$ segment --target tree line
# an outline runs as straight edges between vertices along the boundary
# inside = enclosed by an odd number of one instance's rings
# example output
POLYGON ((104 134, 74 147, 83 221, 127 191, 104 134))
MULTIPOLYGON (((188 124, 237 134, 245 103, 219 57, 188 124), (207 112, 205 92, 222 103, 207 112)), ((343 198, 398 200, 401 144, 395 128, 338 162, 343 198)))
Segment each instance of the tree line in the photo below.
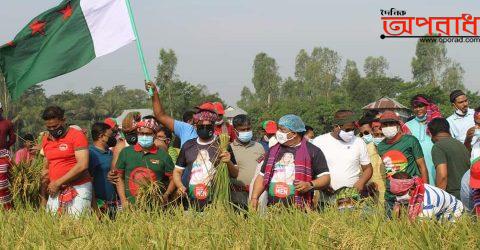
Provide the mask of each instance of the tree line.
MULTIPOLYGON (((275 120, 287 113, 294 113, 302 117, 307 124, 315 128, 318 133, 327 132, 335 110, 349 108, 360 114, 362 107, 382 97, 391 97, 408 107, 410 98, 419 93, 425 94, 438 104, 445 117, 453 112, 448 96, 451 90, 460 89, 467 91, 473 108, 480 104, 480 97, 477 92, 472 92, 465 89, 463 81, 464 71, 460 64, 447 56, 447 50, 444 43, 423 43, 418 41, 415 54, 411 61, 412 81, 406 81, 400 77, 388 75, 389 64, 386 58, 369 56, 365 59, 363 69, 359 70, 356 61, 346 59, 344 64, 339 53, 327 47, 316 47, 309 51, 301 49, 295 59, 295 75, 282 78, 278 71, 278 66, 274 58, 263 52, 257 54, 254 59, 252 69, 253 90, 245 86, 240 94, 241 100, 236 104, 250 114, 255 130, 265 120, 271 119, 275 120)), ((94 87, 87 93, 76 93, 72 91, 64 91, 59 94, 46 96, 44 88, 39 84, 27 90, 19 100, 13 101, 9 99, 3 77, 0 76, 0 100, 4 107, 4 115, 15 123, 18 136, 27 133, 37 134, 43 130, 42 111, 46 106, 55 104, 65 108, 68 122, 88 129, 95 121, 101 121, 107 117, 118 117, 124 109, 151 108, 147 92, 142 89, 128 89, 122 84, 106 90, 101 87, 94 87)), ((218 94, 209 92, 205 85, 183 81, 176 71, 178 59, 173 50, 160 49, 156 80, 166 111, 177 119, 181 119, 184 112, 205 101, 219 101, 225 103, 218 94)))
POLYGON ((257 125, 263 120, 276 119, 287 113, 294 113, 301 116, 307 124, 315 128, 317 132, 322 133, 329 130, 335 110, 342 109, 351 109, 361 114, 364 106, 383 97, 392 97, 409 108, 410 98, 417 94, 422 93, 428 96, 437 103, 445 116, 451 115, 453 109, 449 101, 449 93, 455 89, 461 89, 467 91, 472 108, 480 104, 480 98, 477 93, 466 90, 464 84, 464 71, 460 64, 447 56, 447 50, 444 43, 425 43, 418 40, 416 47, 415 55, 412 59, 411 66, 413 77, 412 81, 407 81, 397 76, 388 75, 389 63, 385 57, 367 57, 364 62, 363 71, 359 70, 356 62, 348 59, 342 65, 342 56, 337 52, 327 47, 314 47, 311 52, 301 49, 295 59, 295 74, 283 79, 278 72, 278 66, 275 59, 264 53, 256 54, 253 65, 253 90, 245 86, 241 93, 241 100, 236 104, 251 115, 257 125))

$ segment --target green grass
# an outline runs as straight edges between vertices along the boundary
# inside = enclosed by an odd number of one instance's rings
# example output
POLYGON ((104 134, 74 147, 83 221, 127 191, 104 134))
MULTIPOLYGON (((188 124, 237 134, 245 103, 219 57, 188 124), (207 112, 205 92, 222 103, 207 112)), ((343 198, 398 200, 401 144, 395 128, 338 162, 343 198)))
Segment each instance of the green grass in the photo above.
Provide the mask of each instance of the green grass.
POLYGON ((321 213, 315 212, 303 212, 292 209, 284 209, 272 208, 266 215, 251 214, 247 216, 220 208, 211 208, 202 213, 174 209, 164 212, 125 211, 119 214, 116 220, 98 219, 94 216, 86 215, 79 219, 52 216, 42 211, 20 208, 11 212, 0 212, 0 238, 3 248, 54 248, 81 249, 130 248, 165 249, 182 248, 205 249, 328 249, 372 249, 383 248, 406 249, 410 248, 435 249, 474 249, 479 247, 480 227, 468 216, 462 217, 454 223, 430 221, 421 221, 410 224, 406 219, 386 220, 381 212, 374 211, 367 214, 360 211, 341 213, 331 209, 321 213))

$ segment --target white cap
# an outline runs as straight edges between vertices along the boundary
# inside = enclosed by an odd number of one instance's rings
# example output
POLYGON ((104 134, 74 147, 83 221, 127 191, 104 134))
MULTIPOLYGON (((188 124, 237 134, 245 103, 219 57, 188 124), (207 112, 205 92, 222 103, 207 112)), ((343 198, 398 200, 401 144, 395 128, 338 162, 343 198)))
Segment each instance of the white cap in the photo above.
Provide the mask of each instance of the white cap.
POLYGON ((3 106, 1 102, 0 103, 0 109, 4 107, 3 106))

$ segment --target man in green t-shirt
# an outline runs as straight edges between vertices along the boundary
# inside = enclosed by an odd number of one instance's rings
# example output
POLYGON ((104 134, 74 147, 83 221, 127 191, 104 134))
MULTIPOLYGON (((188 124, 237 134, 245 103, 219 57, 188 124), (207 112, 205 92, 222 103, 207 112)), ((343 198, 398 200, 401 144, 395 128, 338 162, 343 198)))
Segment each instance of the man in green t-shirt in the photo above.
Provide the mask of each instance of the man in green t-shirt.
POLYGON ((120 153, 116 166, 119 172, 120 176, 117 186, 117 191, 120 197, 123 208, 129 205, 127 204, 135 203, 135 198, 138 192, 139 186, 146 181, 159 182, 165 189, 163 196, 164 201, 168 200, 169 195, 173 193, 175 189, 174 183, 170 181, 174 165, 168 154, 164 151, 157 148, 154 143, 154 138, 159 129, 158 123, 153 119, 144 119, 136 125, 137 129, 138 140, 137 144, 126 147, 120 153))
POLYGON ((428 124, 428 128, 432 136, 432 141, 435 143, 432 149, 432 156, 436 171, 436 186, 446 191, 454 196, 458 199, 460 199, 461 180, 466 171, 468 171, 470 167, 470 155, 464 144, 452 137, 450 133, 450 126, 448 122, 445 118, 435 118, 428 124))
POLYGON ((389 214, 395 202, 395 196, 390 193, 390 179, 396 172, 405 172, 412 176, 418 176, 422 178, 425 183, 428 183, 428 170, 427 170, 422 149, 418 139, 413 136, 402 133, 400 122, 400 118, 393 111, 386 111, 381 116, 380 121, 385 139, 378 146, 378 152, 381 157, 385 167, 386 173, 386 190, 385 197, 387 212, 389 214))

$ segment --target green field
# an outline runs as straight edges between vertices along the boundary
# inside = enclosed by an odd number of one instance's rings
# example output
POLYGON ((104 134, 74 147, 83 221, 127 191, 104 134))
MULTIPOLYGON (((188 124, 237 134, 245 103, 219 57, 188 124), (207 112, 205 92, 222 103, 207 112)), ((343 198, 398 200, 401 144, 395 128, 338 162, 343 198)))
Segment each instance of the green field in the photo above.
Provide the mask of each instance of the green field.
POLYGON ((18 209, 12 212, 0 212, 2 249, 21 248, 40 248, 83 249, 128 248, 167 249, 180 248, 209 249, 330 249, 369 249, 382 248, 405 249, 475 249, 479 248, 480 229, 472 218, 465 216, 453 223, 432 221, 421 221, 410 224, 407 219, 386 220, 380 211, 363 212, 359 211, 343 213, 330 209, 324 212, 303 212, 291 209, 271 209, 266 215, 252 214, 246 215, 213 208, 201 213, 176 209, 165 212, 126 211, 121 213, 116 220, 102 219, 88 215, 78 219, 52 216, 46 213, 29 209, 18 209))

